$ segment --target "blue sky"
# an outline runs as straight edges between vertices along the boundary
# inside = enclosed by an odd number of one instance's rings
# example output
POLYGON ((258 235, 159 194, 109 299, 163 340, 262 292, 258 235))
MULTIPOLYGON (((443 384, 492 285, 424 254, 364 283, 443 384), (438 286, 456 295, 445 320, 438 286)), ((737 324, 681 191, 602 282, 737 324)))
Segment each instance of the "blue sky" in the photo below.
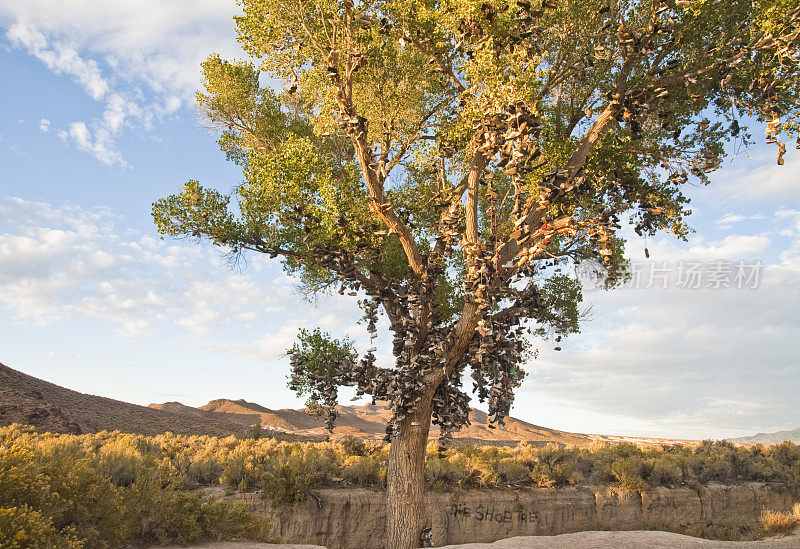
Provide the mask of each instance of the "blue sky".
MULTIPOLYGON (((0 70, 7 76, 0 92, 0 355, 0 363, 77 390, 142 404, 175 400, 196 406, 217 397, 245 398, 273 408, 302 406, 285 385, 289 362, 281 356, 300 327, 320 326, 337 334, 350 334, 364 350, 369 343, 355 321, 358 316, 354 303, 337 295, 322 299, 316 307, 302 299, 275 261, 251 256, 246 265, 232 269, 215 249, 158 238, 150 217, 150 204, 193 178, 227 191, 241 178, 197 119, 192 97, 200 82, 199 63, 212 51, 227 57, 241 56, 232 27, 233 1, 50 2, 0 0, 0 70)), ((667 236, 631 239, 626 251, 642 271, 640 287, 598 293, 587 286, 586 303, 592 310, 581 334, 565 339, 560 353, 544 341, 511 413, 536 424, 582 432, 702 438, 730 437, 800 426, 800 365, 797 358, 800 338, 800 155, 790 150, 784 167, 775 166, 775 149, 759 146, 740 153, 712 176, 712 187, 691 189, 694 233, 686 244, 667 236), (757 288, 737 288, 734 278, 737 264, 751 274, 759 261, 757 288), (712 287, 713 270, 724 272, 730 287, 712 287), (702 276, 699 289, 685 283, 689 267, 702 276)), ((382 345, 382 359, 388 363, 390 346, 382 345)))

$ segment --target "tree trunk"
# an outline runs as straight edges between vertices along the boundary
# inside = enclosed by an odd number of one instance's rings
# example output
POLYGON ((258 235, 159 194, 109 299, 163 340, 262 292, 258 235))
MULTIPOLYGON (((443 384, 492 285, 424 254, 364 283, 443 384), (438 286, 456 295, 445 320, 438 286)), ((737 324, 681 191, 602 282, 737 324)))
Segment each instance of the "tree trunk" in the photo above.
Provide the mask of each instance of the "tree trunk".
POLYGON ((432 405, 430 399, 424 398, 420 405, 420 409, 405 418, 401 423, 398 435, 392 439, 390 450, 387 477, 387 526, 388 548, 393 549, 408 549, 420 546, 420 535, 425 524, 423 500, 425 453, 430 426, 432 405))

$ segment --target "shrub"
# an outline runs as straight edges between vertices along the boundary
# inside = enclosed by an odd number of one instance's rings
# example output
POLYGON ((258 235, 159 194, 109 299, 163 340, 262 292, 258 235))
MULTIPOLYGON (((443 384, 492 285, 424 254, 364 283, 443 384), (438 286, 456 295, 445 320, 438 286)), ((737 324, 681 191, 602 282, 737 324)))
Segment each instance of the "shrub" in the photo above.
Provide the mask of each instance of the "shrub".
POLYGON ((200 509, 198 516, 205 539, 214 540, 222 540, 245 539, 275 543, 280 540, 271 534, 271 528, 269 520, 251 512, 245 503, 240 501, 234 502, 222 500, 213 500, 204 502, 200 509))
POLYGON ((207 460, 193 461, 189 466, 185 475, 186 479, 185 486, 190 489, 201 486, 208 486, 220 483, 220 478, 223 472, 223 468, 219 462, 212 458, 207 460))
POLYGON ((70 529, 59 531, 54 527, 51 520, 25 505, 20 507, 0 508, 0 547, 7 549, 80 549, 85 545, 78 540, 70 529))
MULTIPOLYGON (((781 512, 766 509, 761 512, 759 519, 767 535, 772 535, 786 533, 790 531, 797 525, 799 521, 797 513, 781 512)), ((798 510, 798 503, 795 507, 794 511, 798 510)))
POLYGON ((259 541, 272 541, 268 519, 252 514, 243 502, 234 502, 223 500, 212 501, 198 493, 183 492, 161 489, 154 481, 142 481, 136 483, 126 495, 127 527, 131 538, 141 543, 193 543, 201 541, 244 538, 259 541))
POLYGON ((34 462, 34 454, 26 449, 13 447, 0 453, 0 507, 9 508, 19 506, 29 506, 33 508, 42 510, 46 513, 55 512, 63 505, 58 494, 52 492, 46 475, 42 474, 34 462))
POLYGON ((348 435, 341 438, 339 441, 345 453, 349 456, 365 456, 367 453, 367 447, 363 440, 349 435, 348 435))
POLYGON ((532 469, 530 475, 536 485, 543 487, 551 487, 562 486, 572 483, 576 476, 575 463, 573 452, 555 444, 550 444, 538 449, 535 454, 535 464, 532 469))
POLYGON ((257 469, 260 473, 262 496, 269 499, 275 504, 304 500, 310 488, 329 483, 341 469, 335 451, 339 446, 330 443, 306 444, 280 444, 273 454, 260 461, 257 469))
POLYGON ((275 505, 305 500, 309 489, 316 485, 316 480, 313 474, 298 469, 288 464, 284 464, 263 472, 261 480, 262 497, 269 499, 275 505))
POLYGON ((144 480, 136 483, 126 492, 127 526, 131 538, 144 543, 156 543, 163 544, 169 542, 185 543, 201 541, 202 532, 196 518, 200 505, 200 495, 177 492, 170 490, 162 490, 158 484, 151 480, 144 480))
POLYGON ((380 455, 373 454, 369 456, 352 456, 343 462, 342 477, 347 484, 362 486, 372 486, 384 483, 386 475, 386 460, 380 455))
POLYGON ((682 480, 683 476, 683 471, 679 464, 667 454, 662 454, 664 455, 655 457, 650 460, 650 470, 647 478, 647 482, 652 485, 674 486, 682 480))
POLYGON ((257 423, 251 426, 249 430, 249 437, 256 440, 261 438, 263 433, 263 429, 261 425, 257 423))
POLYGON ((519 483, 530 478, 531 471, 525 464, 510 457, 501 459, 496 465, 497 473, 502 482, 508 484, 514 484, 519 483))
POLYGON ((134 483, 140 463, 139 456, 131 452, 127 452, 112 448, 102 448, 99 457, 100 472, 104 477, 109 479, 115 486, 128 486, 134 483))
POLYGON ((230 459, 221 474, 221 482, 235 489, 240 492, 248 491, 258 485, 259 479, 254 469, 252 456, 249 456, 243 452, 236 452, 230 459))
POLYGON ((211 479, 220 468, 212 458, 192 468, 191 456, 206 457, 200 450, 201 445, 222 446, 208 437, 176 437, 170 435, 148 438, 109 432, 81 436, 41 434, 16 426, 0 429, 0 547, 114 547, 130 542, 143 543, 187 542, 245 537, 258 540, 269 540, 269 524, 251 513, 242 504, 210 501, 199 494, 175 491, 175 475, 187 468, 199 478, 211 479))
POLYGON ((641 457, 635 456, 630 456, 614 462, 611 467, 612 473, 617 480, 621 489, 628 491, 639 491, 647 487, 643 477, 646 475, 647 464, 641 457))
POLYGON ((459 486, 467 480, 471 476, 471 472, 464 462, 456 459, 451 460, 447 458, 428 457, 426 461, 425 474, 425 480, 427 485, 439 491, 444 490, 446 487, 459 486))
MULTIPOLYGON (((276 504, 302 500, 316 486, 375 486, 385 483, 389 445, 345 436, 340 442, 304 443, 235 437, 183 436, 166 433, 152 437, 106 432, 79 436, 36 433, 33 429, 16 425, 0 429, 0 508, 4 509, 5 532, 9 531, 13 513, 14 524, 39 524, 43 536, 62 536, 51 544, 72 540, 90 547, 118 546, 127 543, 189 542, 238 537, 265 537, 264 525, 242 508, 219 505, 187 490, 219 484, 244 491, 261 488, 264 496, 276 504)), ((647 485, 699 484, 710 481, 768 480, 800 497, 800 446, 788 442, 777 446, 738 447, 729 443, 706 441, 695 447, 677 445, 646 449, 630 444, 595 443, 591 448, 574 448, 551 444, 540 448, 524 443, 516 447, 478 446, 472 445, 441 448, 434 441, 428 446, 425 475, 427 486, 436 490, 528 484, 551 487, 584 483, 598 487, 615 483, 626 490, 641 490, 647 485)), ((754 534, 751 524, 703 528, 700 535, 738 540, 754 534)), ((11 546, 5 539, 0 547, 11 546)))
MULTIPOLYGON (((93 546, 100 545, 104 542, 115 544, 124 540, 125 532, 118 529, 122 513, 120 495, 112 482, 103 473, 97 457, 87 457, 82 446, 76 437, 66 435, 61 437, 49 436, 33 451, 17 445, 18 457, 24 456, 27 461, 22 469, 0 467, 0 477, 11 477, 12 493, 0 498, 5 500, 0 506, 9 507, 26 505, 50 519, 56 529, 73 528, 77 537, 93 546)), ((23 444, 30 441, 19 441, 23 444)))

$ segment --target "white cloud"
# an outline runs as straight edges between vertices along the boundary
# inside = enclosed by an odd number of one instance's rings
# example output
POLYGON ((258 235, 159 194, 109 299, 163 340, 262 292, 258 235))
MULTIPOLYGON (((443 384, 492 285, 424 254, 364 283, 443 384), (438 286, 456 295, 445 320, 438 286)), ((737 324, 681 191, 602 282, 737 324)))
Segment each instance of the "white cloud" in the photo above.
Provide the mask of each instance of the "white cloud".
POLYGON ((39 129, 43 132, 49 132, 50 126, 50 120, 44 118, 40 120, 39 125, 39 129))
MULTIPOLYGON (((589 292, 587 296, 594 304, 595 319, 584 324, 583 334, 563 340, 561 354, 546 346, 529 366, 532 376, 520 394, 521 403, 527 394, 611 418, 634 418, 649 432, 669 432, 683 437, 733 436, 800 425, 795 396, 800 392, 800 370, 795 359, 800 332, 797 309, 800 298, 800 231, 792 233, 795 241, 778 254, 769 254, 773 241, 761 235, 728 236, 719 241, 702 243, 682 249, 662 239, 650 245, 652 257, 669 258, 671 266, 701 260, 707 266, 717 260, 752 260, 768 254, 777 259, 764 263, 757 288, 710 288, 704 283, 697 289, 674 288, 621 289, 610 292, 589 292)), ((789 213, 775 216, 780 228, 794 225, 796 218, 789 213)))
POLYGON ((0 201, 0 305, 16 323, 46 324, 61 320, 89 318, 106 320, 117 325, 123 338, 131 340, 175 325, 207 352, 236 354, 251 360, 274 360, 290 346, 300 326, 309 328, 321 325, 335 333, 349 328, 358 316, 352 300, 336 296, 317 311, 292 291, 293 281, 277 268, 277 263, 251 257, 250 264, 260 266, 237 274, 226 268, 215 248, 179 245, 131 230, 121 231, 124 220, 105 208, 86 209, 68 204, 56 207, 46 203, 10 198, 0 201))
POLYGON ((210 352, 221 353, 234 353, 249 359, 257 361, 273 361, 282 357, 291 346, 297 335, 302 324, 297 321, 283 324, 275 330, 260 337, 253 341, 228 341, 224 342, 212 341, 207 343, 206 350, 210 352))
POLYGON ((734 159, 733 164, 727 164, 716 176, 712 174, 713 188, 710 192, 721 197, 725 196, 728 201, 744 203, 750 201, 776 201, 794 199, 797 195, 797 174, 800 169, 800 154, 787 154, 784 166, 775 165, 775 148, 763 146, 754 150, 748 158, 742 157, 734 159))
POLYGON ((60 133, 59 136, 63 138, 68 137, 72 138, 77 148, 82 151, 89 153, 97 159, 108 165, 119 164, 123 167, 127 165, 120 152, 116 147, 112 139, 113 135, 119 132, 112 132, 103 124, 95 125, 97 126, 93 135, 84 122, 72 122, 69 127, 69 131, 60 133))
MULTIPOLYGON (((651 261, 659 263, 667 262, 674 265, 680 262, 700 262, 750 260, 760 260, 772 242, 770 236, 763 234, 757 235, 728 235, 720 240, 708 242, 703 237, 696 237, 691 240, 691 244, 687 245, 675 239, 661 238, 647 244, 651 261)), ((639 258, 644 257, 643 253, 633 252, 641 246, 640 242, 634 240, 628 244, 629 257, 639 258)))
POLYGON ((728 213, 716 220, 716 224, 723 228, 729 228, 732 224, 738 223, 749 220, 761 220, 765 218, 764 216, 759 214, 747 216, 738 214, 728 213))
POLYGON ((176 246, 128 231, 123 237, 115 227, 119 219, 106 209, 87 210, 69 205, 59 207, 13 198, 0 202, 0 216, 8 227, 0 235, 0 301, 21 321, 40 323, 77 316, 107 319, 119 323, 128 334, 135 334, 172 319, 198 332, 207 333, 209 328, 233 321, 241 317, 260 318, 273 307, 282 306, 253 281, 220 268, 205 267, 208 254, 196 248, 176 246))
POLYGON ((777 220, 788 221, 788 225, 780 232, 780 236, 796 237, 800 236, 800 211, 784 209, 781 209, 776 212, 775 216, 777 220))
MULTIPOLYGON (((71 138, 79 150, 89 153, 101 162, 109 165, 118 164, 125 167, 125 161, 113 142, 113 138, 119 134, 122 129, 125 118, 130 114, 141 115, 142 111, 134 102, 126 99, 120 93, 112 92, 109 83, 102 75, 97 63, 92 60, 83 60, 75 49, 63 43, 58 42, 50 44, 44 34, 36 30, 27 24, 18 22, 12 25, 6 34, 13 44, 23 48, 41 61, 54 73, 68 75, 85 89, 87 94, 96 101, 102 101, 105 105, 103 116, 92 120, 92 132, 85 122, 74 122, 69 125, 69 130, 59 132, 58 136, 65 140, 71 138)), ((49 131, 49 120, 41 119, 39 128, 43 131, 49 131)))
POLYGON ((32 25, 21 22, 16 22, 10 26, 6 34, 7 38, 16 46, 22 47, 45 64, 51 71, 57 74, 64 74, 74 78, 94 100, 101 101, 110 88, 108 83, 102 76, 96 61, 82 59, 76 50, 63 43, 50 44, 44 34, 35 29, 32 25))
POLYGON ((94 100, 103 104, 102 112, 90 121, 76 121, 58 135, 105 164, 126 165, 115 142, 123 130, 130 125, 151 129, 155 123, 193 101, 194 92, 200 85, 200 62, 214 51, 230 57, 243 55, 236 43, 232 18, 237 9, 233 1, 203 0, 108 2, 97 0, 71 0, 53 3, 45 0, 0 4, 0 20, 7 28, 6 36, 14 46, 23 49, 41 61, 53 73, 70 77, 94 100))

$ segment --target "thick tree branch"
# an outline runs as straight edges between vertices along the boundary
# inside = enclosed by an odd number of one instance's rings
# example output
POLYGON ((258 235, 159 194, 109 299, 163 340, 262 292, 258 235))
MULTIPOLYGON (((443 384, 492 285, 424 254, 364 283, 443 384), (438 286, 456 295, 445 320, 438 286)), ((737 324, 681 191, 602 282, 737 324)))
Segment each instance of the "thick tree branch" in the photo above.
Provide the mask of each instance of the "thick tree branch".
MULTIPOLYGON (((389 229, 390 233, 397 234, 409 262, 411 269, 418 278, 423 278, 425 270, 425 265, 420 249, 407 225, 400 220, 384 193, 383 180, 378 171, 367 135, 368 131, 366 120, 358 115, 352 103, 352 81, 349 76, 343 83, 338 74, 334 74, 333 80, 338 92, 337 101, 342 116, 347 117, 350 137, 369 191, 370 210, 376 213, 386 224, 389 229)), ((331 50, 331 56, 335 57, 335 51, 331 50)))
POLYGON ((479 238, 477 209, 478 197, 478 187, 480 179, 487 164, 487 159, 483 153, 478 151, 475 155, 471 168, 467 176, 466 230, 465 234, 467 257, 473 257, 478 250, 480 242, 479 238))

